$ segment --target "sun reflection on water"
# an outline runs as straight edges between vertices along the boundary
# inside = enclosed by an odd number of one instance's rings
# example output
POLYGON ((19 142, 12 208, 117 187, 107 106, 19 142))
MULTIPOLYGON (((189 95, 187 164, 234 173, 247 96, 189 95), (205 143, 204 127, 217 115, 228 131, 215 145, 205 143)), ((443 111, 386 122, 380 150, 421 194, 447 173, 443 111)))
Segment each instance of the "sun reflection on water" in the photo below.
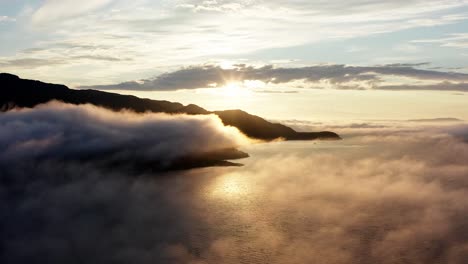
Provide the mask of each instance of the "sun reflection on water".
POLYGON ((221 176, 215 180, 209 188, 209 193, 208 191, 209 196, 216 198, 227 199, 231 200, 236 199, 240 199, 244 198, 250 194, 252 190, 251 191, 251 186, 247 181, 241 174, 237 173, 230 173, 221 176))

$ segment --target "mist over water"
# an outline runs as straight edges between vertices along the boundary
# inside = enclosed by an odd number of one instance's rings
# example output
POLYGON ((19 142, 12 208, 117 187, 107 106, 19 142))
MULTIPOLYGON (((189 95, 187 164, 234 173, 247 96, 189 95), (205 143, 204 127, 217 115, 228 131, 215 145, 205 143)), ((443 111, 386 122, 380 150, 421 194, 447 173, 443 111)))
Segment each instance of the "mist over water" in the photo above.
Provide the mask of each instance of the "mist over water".
MULTIPOLYGON (((0 211, 1 263, 335 263, 339 264, 358 263, 441 263, 460 264, 468 262, 468 200, 468 145, 463 137, 466 124, 441 128, 412 128, 412 132, 390 129, 344 135, 344 141, 295 141, 249 144, 241 147, 252 156, 241 161, 244 167, 220 167, 168 172, 141 172, 103 167, 77 159, 61 160, 32 160, 28 163, 11 161, 1 163, 0 211)), ((176 129, 187 117, 163 117, 176 129)), ((209 119, 196 119, 197 124, 212 123, 209 119)), ((132 124, 126 124, 127 129, 133 130, 132 124)), ((179 143, 167 141, 174 147, 179 143)))

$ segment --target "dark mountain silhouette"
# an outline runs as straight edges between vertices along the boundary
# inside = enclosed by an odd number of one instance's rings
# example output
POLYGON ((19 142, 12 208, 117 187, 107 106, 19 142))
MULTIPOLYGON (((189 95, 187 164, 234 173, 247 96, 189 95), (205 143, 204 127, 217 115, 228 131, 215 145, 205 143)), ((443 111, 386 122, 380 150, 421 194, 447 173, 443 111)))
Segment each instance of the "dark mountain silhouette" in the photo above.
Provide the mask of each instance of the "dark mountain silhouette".
POLYGON ((325 139, 341 139, 336 133, 327 131, 317 132, 297 132, 291 128, 281 124, 268 122, 264 119, 241 110, 226 110, 224 111, 214 111, 214 113, 219 116, 225 125, 229 125, 237 127, 245 134, 249 136, 249 137, 261 139, 270 140, 278 138, 283 138, 289 140, 302 140, 325 139))
POLYGON ((217 111, 211 112, 196 105, 190 104, 185 106, 179 103, 159 100, 144 99, 129 95, 124 95, 94 90, 79 90, 71 89, 64 85, 44 83, 39 81, 22 79, 15 75, 4 73, 0 73, 0 106, 3 106, 1 110, 7 110, 12 107, 30 107, 53 100, 57 100, 73 104, 83 104, 88 103, 115 110, 128 109, 138 112, 144 112, 149 111, 154 112, 175 113, 198 114, 208 114, 213 113, 219 116, 225 125, 230 125, 236 127, 249 137, 264 140, 272 140, 278 138, 283 138, 287 140, 339 139, 341 138, 335 133, 327 131, 319 132, 297 132, 290 128, 281 124, 271 123, 260 117, 252 115, 240 110, 235 110, 217 111))

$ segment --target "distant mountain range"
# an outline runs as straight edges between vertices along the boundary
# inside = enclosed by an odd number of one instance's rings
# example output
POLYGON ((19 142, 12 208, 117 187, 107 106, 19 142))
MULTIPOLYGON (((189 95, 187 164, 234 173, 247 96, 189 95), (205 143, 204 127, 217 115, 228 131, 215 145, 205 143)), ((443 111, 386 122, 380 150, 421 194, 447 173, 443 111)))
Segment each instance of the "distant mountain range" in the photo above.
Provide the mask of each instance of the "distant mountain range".
POLYGON ((214 114, 218 115, 224 124, 236 127, 246 135, 252 138, 264 140, 273 140, 279 138, 283 138, 287 140, 306 140, 325 139, 330 140, 341 139, 336 133, 328 131, 314 132, 298 132, 289 127, 281 124, 269 122, 262 118, 240 110, 209 111, 194 104, 184 105, 174 102, 139 98, 135 96, 112 93, 95 90, 81 90, 71 89, 64 85, 46 83, 34 80, 21 79, 18 76, 6 73, 0 73, 0 105, 3 111, 8 110, 11 106, 26 107, 32 107, 53 100, 58 100, 66 103, 77 104, 83 104, 87 103, 115 110, 128 109, 138 112, 145 112, 149 111, 154 112, 175 113, 198 114, 214 114))

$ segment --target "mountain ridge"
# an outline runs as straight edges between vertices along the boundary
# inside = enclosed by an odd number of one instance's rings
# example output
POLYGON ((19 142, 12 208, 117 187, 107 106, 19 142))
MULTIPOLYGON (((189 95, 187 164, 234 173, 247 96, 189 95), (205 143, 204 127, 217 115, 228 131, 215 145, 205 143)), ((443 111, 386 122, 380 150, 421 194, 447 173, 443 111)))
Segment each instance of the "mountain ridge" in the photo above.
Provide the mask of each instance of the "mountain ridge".
POLYGON ((87 103, 115 110, 129 109, 139 113, 144 112, 160 112, 172 114, 182 113, 194 115, 197 114, 217 114, 224 124, 236 127, 242 132, 249 137, 262 140, 273 140, 278 138, 282 138, 286 140, 311 140, 320 139, 333 140, 342 139, 335 133, 330 131, 310 132, 298 132, 287 126, 277 123, 272 123, 258 116, 250 114, 239 109, 235 110, 209 111, 195 104, 184 105, 180 103, 163 100, 156 100, 144 98, 140 98, 132 95, 125 95, 89 89, 81 90, 73 89, 61 84, 52 84, 34 80, 22 79, 15 75, 7 73, 0 73, 0 106, 6 106, 1 109, 3 111, 7 110, 9 105, 21 107, 33 107, 36 105, 48 102, 52 100, 57 100, 73 104, 83 104, 87 103))

